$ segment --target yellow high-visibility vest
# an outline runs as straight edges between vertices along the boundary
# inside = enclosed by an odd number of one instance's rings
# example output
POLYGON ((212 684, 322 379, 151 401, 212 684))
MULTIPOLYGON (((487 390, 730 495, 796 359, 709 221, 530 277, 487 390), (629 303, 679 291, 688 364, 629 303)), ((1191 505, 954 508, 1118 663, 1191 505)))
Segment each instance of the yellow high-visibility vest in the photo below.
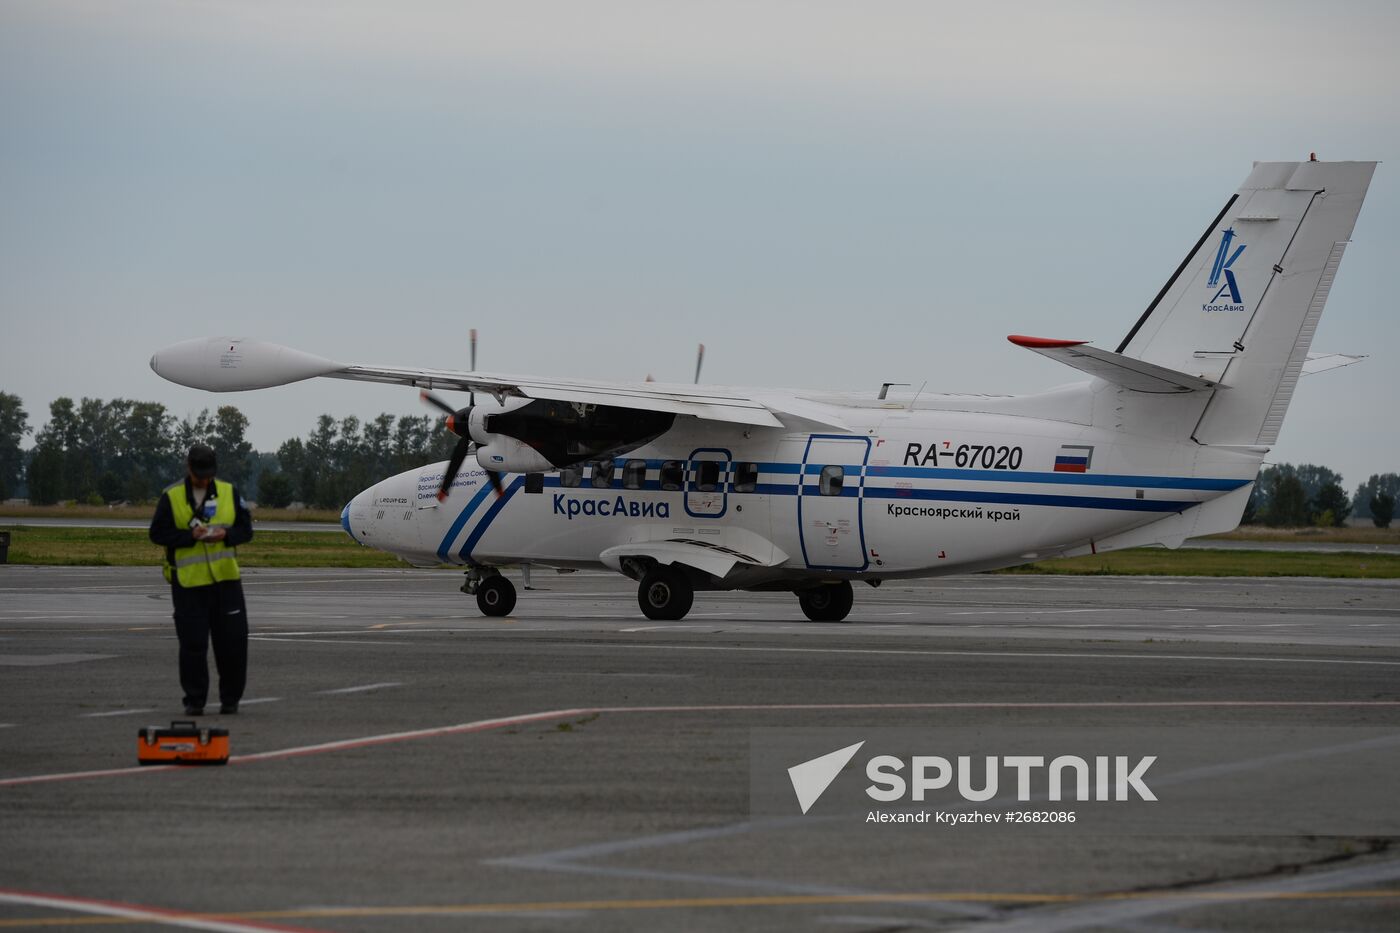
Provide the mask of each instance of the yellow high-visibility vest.
MULTIPOLYGON (((189 588, 209 585, 219 581, 232 581, 240 578, 235 548, 226 546, 221 540, 212 542, 198 541, 191 547, 174 549, 174 572, 181 587, 189 588)), ((230 483, 215 479, 210 493, 216 500, 215 512, 207 524, 209 528, 221 527, 227 529, 234 525, 236 518, 233 488, 230 483)), ((167 488, 166 494, 170 502, 176 527, 188 529, 195 515, 185 493, 185 485, 182 481, 167 488)), ((171 579, 172 565, 167 561, 163 568, 166 581, 171 579)))

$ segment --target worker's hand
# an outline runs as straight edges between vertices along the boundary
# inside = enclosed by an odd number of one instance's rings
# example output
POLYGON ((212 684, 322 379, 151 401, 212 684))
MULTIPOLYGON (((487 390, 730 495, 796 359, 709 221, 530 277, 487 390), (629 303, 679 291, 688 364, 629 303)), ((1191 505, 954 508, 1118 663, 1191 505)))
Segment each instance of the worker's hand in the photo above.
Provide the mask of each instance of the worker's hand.
POLYGON ((215 542, 223 540, 226 536, 226 529, 219 527, 217 528, 206 528, 203 540, 215 542))
POLYGON ((191 528, 191 534, 196 541, 204 539, 209 532, 209 528, 201 523, 194 523, 191 528))

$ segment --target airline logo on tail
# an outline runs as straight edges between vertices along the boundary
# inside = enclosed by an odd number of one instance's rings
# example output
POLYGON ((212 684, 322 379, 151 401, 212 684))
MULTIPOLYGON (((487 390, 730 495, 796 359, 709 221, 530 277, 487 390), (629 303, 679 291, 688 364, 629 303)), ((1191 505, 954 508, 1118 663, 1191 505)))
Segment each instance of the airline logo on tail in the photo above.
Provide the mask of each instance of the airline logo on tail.
POLYGON ((1246 249, 1245 244, 1240 244, 1231 251, 1236 235, 1232 227, 1222 232, 1222 238, 1207 283, 1208 287, 1217 289, 1210 301, 1202 306, 1204 312, 1233 312, 1246 310, 1235 275, 1231 267, 1246 249))

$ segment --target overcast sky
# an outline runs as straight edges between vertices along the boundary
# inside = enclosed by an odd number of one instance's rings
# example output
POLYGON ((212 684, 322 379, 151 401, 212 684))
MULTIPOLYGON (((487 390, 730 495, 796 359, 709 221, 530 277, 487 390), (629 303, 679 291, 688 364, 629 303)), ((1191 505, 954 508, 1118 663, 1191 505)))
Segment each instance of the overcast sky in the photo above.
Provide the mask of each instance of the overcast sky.
POLYGON ((0 389, 21 395, 37 429, 57 395, 155 399, 182 415, 229 401, 250 415, 252 441, 263 450, 309 430, 317 414, 423 413, 413 390, 323 380, 262 392, 215 396, 166 383, 147 368, 154 349, 189 337, 230 334, 273 340, 348 362, 467 368, 467 329, 480 329, 482 370, 617 379, 689 380, 697 341, 707 343, 705 381, 875 390, 882 381, 928 383, 928 391, 1026 392, 1073 380, 1078 374, 1006 343, 1009 332, 1086 339, 1112 350, 1256 160, 1381 159, 1313 349, 1373 354, 1365 364, 1304 379, 1271 460, 1324 463, 1344 473, 1349 489, 1372 472, 1399 471, 1400 325, 1393 285, 1400 245, 1400 8, 1388 3, 1058 3, 578 2, 509 4, 180 0, 2 0, 0 30, 0 389))

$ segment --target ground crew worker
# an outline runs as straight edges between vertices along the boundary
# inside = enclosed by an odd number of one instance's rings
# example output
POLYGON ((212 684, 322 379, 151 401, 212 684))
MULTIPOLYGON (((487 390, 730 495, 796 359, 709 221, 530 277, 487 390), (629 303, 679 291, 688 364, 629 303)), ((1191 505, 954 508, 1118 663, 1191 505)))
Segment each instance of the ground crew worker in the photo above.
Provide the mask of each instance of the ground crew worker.
POLYGON ((199 443, 188 451, 186 479, 167 488, 160 499, 149 530, 150 540, 165 548, 165 577, 170 584, 179 649, 179 671, 186 715, 203 715, 209 689, 207 650, 211 640, 219 678, 220 714, 236 714, 245 687, 248 630, 244 598, 234 548, 252 539, 251 515, 232 484, 214 478, 217 466, 214 450, 199 443))

